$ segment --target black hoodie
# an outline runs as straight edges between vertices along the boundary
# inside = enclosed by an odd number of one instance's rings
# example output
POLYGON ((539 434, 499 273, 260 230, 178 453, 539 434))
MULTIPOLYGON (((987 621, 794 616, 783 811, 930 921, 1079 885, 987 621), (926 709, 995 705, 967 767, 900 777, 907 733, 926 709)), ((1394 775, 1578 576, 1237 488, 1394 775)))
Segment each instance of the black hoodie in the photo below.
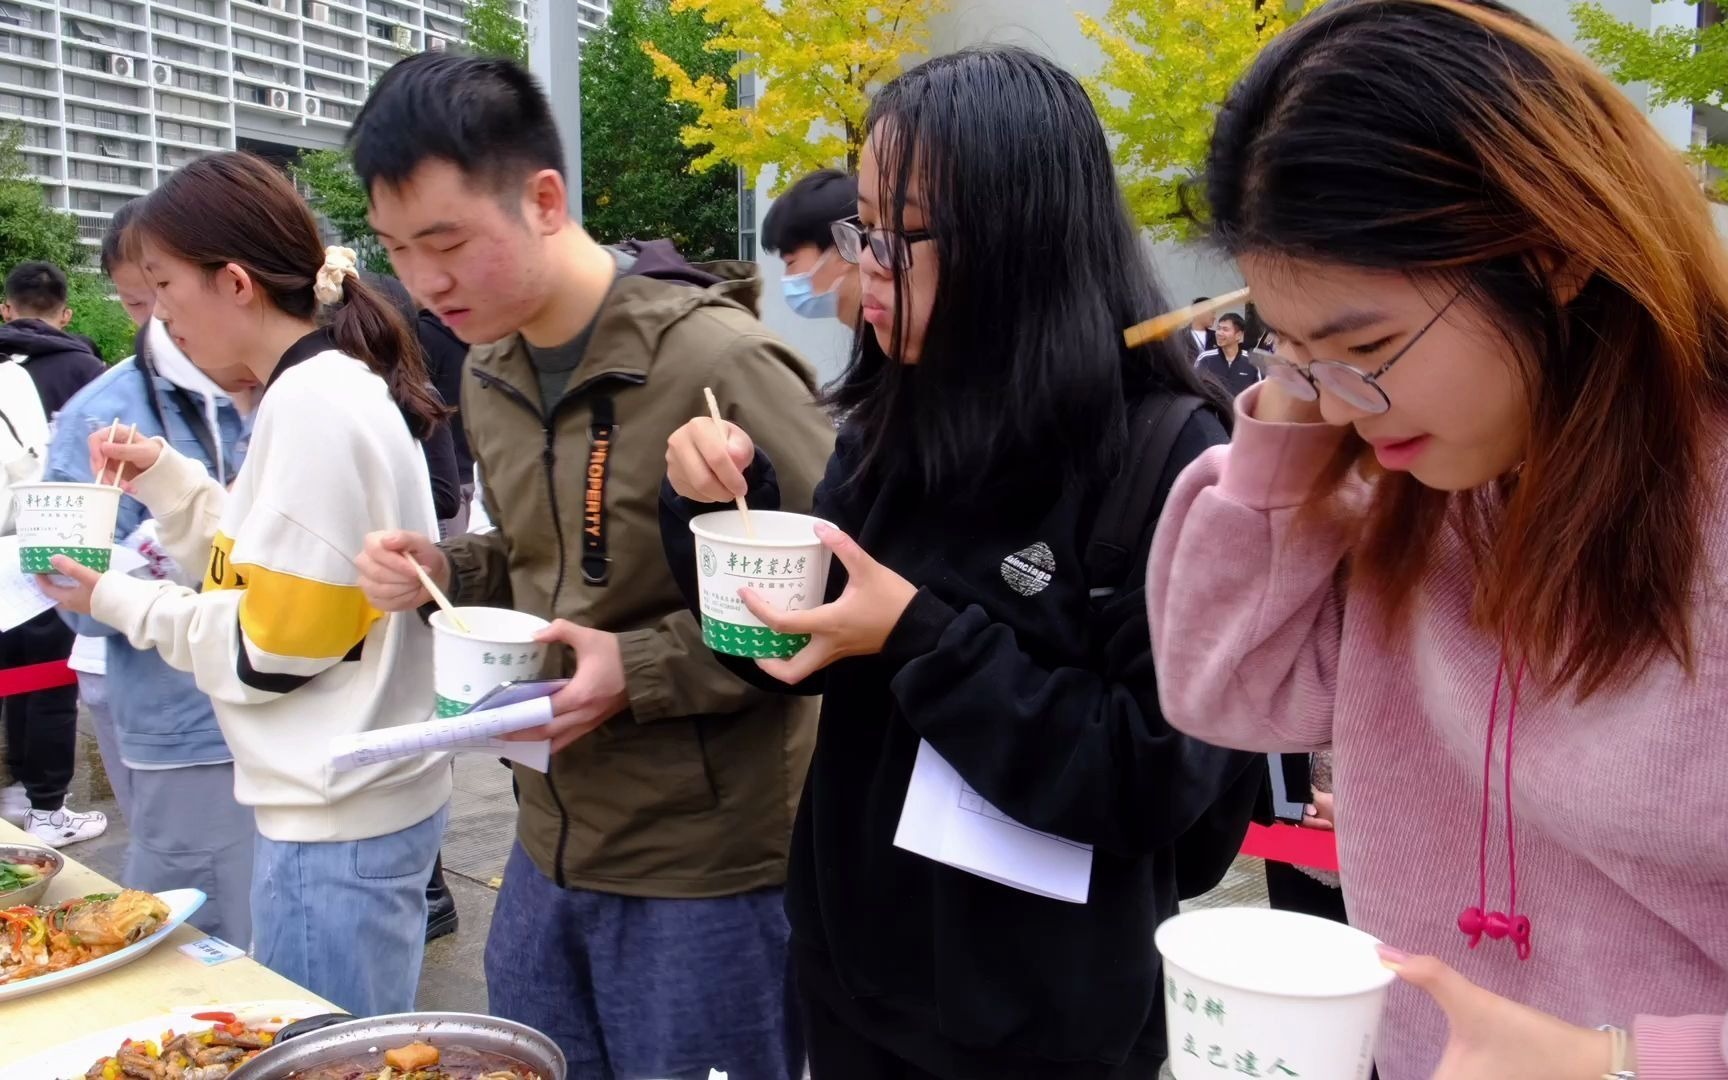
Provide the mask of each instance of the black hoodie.
MULTIPOLYGON (((921 588, 878 655, 840 660, 791 692, 824 694, 817 744, 794 829, 786 894, 801 992, 816 998, 866 1037, 940 1077, 986 1080, 1155 1076, 1166 1043, 1153 929, 1178 910, 1172 845, 1241 773, 1241 758, 1175 732, 1161 716, 1141 583, 1126 582, 1104 609, 1094 611, 1081 563, 1105 484, 1024 485, 986 503, 931 499, 904 478, 848 483, 858 467, 857 435, 846 428, 815 496, 814 513, 848 532, 867 553, 921 588), (1032 895, 911 854, 892 843, 920 740, 926 740, 984 797, 1018 822, 1095 846, 1089 900, 1084 906, 1032 895), (1044 572, 1031 578, 1019 568, 1030 562, 1044 572)), ((678 499, 667 486, 662 493, 662 533, 673 571, 694 608, 696 565, 688 519, 711 508, 678 499)), ((1180 433, 1159 488, 1165 494, 1181 468, 1227 435, 1204 409, 1180 433)), ((750 507, 779 506, 772 466, 760 453, 751 473, 750 507)), ((750 663, 720 659, 755 686, 788 692, 750 663)), ((827 599, 837 599, 847 576, 835 561, 827 599)))
POLYGON ((25 370, 30 374, 42 403, 44 414, 51 419, 81 389, 105 371, 104 365, 84 341, 37 319, 22 318, 0 325, 0 358, 23 356, 25 370))

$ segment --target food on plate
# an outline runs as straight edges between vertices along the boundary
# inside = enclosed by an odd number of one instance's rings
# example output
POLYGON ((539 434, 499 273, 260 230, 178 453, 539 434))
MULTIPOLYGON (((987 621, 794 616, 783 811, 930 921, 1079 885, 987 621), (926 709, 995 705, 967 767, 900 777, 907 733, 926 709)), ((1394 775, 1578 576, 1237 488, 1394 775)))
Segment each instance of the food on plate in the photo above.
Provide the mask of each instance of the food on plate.
POLYGON ((99 1060, 84 1074, 85 1080, 223 1080, 271 1044, 281 1024, 278 1020, 266 1025, 250 1025, 240 1022, 230 1013, 196 1014, 196 1019, 216 1021, 216 1025, 206 1030, 177 1034, 168 1030, 156 1041, 125 1040, 114 1055, 99 1060))
POLYGON ((415 1042, 379 1053, 374 1051, 338 1064, 321 1065, 296 1074, 296 1080, 544 1080, 540 1075, 521 1063, 503 1055, 456 1045, 435 1046, 422 1042, 415 1042))
POLYGON ((440 1064, 440 1053, 436 1048, 424 1042, 416 1042, 386 1051, 384 1055, 387 1066, 406 1072, 411 1072, 440 1064))
POLYGON ((67 969, 114 952, 158 931, 170 917, 169 907, 152 894, 128 890, 118 894, 98 894, 40 907, 19 906, 0 911, 0 985, 67 969))
POLYGON ((35 884, 46 874, 48 864, 14 860, 0 860, 0 894, 21 890, 35 884))

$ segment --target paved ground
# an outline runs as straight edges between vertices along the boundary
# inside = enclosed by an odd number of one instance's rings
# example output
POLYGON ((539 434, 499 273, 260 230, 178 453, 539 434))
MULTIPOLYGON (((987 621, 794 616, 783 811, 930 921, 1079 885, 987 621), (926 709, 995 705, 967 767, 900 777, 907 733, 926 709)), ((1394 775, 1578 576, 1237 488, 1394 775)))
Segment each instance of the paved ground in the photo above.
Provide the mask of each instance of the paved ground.
MULTIPOLYGON (((508 772, 494 759, 477 755, 458 755, 451 819, 443 850, 447 878, 456 896, 461 922, 460 931, 429 945, 418 997, 420 1008, 484 1013, 486 1001, 482 959, 485 936, 490 926, 497 883, 509 851, 515 813, 508 772)), ((81 732, 77 775, 69 803, 78 810, 99 809, 110 815, 110 826, 105 836, 66 849, 68 854, 110 878, 119 877, 127 839, 126 825, 119 814, 92 736, 81 732)), ((1240 858, 1220 888, 1190 906, 1265 905, 1264 879, 1259 860, 1240 858)))

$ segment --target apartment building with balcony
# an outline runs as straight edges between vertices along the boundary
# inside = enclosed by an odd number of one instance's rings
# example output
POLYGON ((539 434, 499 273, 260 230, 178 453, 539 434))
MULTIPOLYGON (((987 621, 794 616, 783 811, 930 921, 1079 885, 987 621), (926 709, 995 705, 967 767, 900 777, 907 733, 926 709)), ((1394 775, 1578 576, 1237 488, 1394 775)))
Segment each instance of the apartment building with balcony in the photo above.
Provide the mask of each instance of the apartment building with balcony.
MULTIPOLYGON (((338 146, 375 80, 395 62, 415 52, 456 48, 464 38, 465 0, 0 0, 0 121, 20 124, 25 159, 54 206, 75 214, 86 241, 97 241, 114 209, 151 189, 172 170, 206 152, 242 148, 285 162, 302 149, 338 146)), ((591 0, 550 0, 604 8, 591 0)))
MULTIPOLYGON (((604 26, 611 12, 612 0, 562 0, 573 5, 576 9, 580 39, 585 44, 595 32, 604 26)), ((555 4, 560 0, 549 0, 555 4)))

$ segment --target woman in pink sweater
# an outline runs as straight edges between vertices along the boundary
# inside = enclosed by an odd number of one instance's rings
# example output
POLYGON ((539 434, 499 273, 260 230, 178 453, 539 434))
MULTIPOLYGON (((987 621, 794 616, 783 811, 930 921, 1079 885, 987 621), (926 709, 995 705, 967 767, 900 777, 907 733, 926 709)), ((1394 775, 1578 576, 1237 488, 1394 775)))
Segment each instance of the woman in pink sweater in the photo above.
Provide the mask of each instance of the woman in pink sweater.
POLYGON ((1211 450, 1182 474, 1165 507, 1149 569, 1148 605, 1163 707, 1173 725, 1222 745, 1273 752, 1336 748, 1336 809, 1346 898, 1353 921, 1389 944, 1384 957, 1404 978, 1390 1000, 1378 1058, 1383 1080, 1728 1079, 1728 422, 1728 267, 1705 202, 1681 160, 1626 98, 1577 54, 1503 7, 1438 0, 1354 0, 1329 6, 1271 44, 1232 94, 1217 123, 1204 193, 1215 237, 1238 261, 1281 345, 1269 379, 1242 396, 1232 445, 1211 450))

